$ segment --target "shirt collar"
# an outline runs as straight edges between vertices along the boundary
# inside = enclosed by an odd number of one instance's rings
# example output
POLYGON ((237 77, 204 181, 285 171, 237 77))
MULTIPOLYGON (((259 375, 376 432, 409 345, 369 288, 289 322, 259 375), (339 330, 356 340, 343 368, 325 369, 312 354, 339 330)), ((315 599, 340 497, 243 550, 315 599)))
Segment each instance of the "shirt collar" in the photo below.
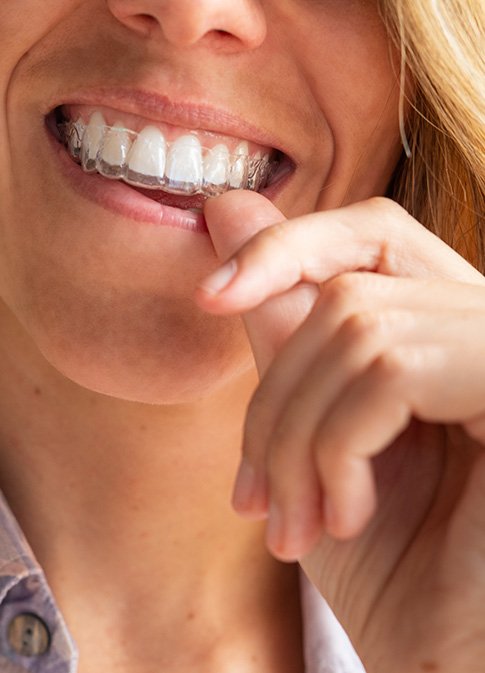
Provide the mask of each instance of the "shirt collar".
POLYGON ((78 653, 74 642, 58 609, 43 572, 36 560, 32 551, 2 494, 0 492, 0 670, 4 673, 76 673, 78 653), (9 643, 9 626, 14 618, 25 613, 34 615, 43 622, 48 631, 50 643, 49 648, 41 655, 29 657, 17 653, 9 643))

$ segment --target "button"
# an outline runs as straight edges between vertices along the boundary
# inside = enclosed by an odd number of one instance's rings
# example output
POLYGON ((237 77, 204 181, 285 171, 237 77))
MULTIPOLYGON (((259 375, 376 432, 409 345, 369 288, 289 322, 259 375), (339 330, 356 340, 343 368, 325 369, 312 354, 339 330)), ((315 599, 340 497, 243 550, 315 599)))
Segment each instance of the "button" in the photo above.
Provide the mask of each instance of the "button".
POLYGON ((46 624, 36 615, 32 613, 22 613, 14 617, 10 623, 8 629, 8 642, 12 649, 18 654, 24 656, 31 657, 43 654, 48 650, 50 643, 50 635, 46 624))

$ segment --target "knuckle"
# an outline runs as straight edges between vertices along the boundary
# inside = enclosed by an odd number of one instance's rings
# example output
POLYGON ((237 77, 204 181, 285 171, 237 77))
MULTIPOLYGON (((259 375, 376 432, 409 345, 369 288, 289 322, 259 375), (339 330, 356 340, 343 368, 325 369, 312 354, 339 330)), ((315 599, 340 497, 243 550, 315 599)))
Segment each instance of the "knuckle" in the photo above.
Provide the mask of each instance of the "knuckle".
POLYGON ((316 460, 319 472, 326 481, 352 474, 354 467, 361 459, 360 455, 363 448, 359 434, 351 433, 343 433, 341 432, 332 436, 332 433, 328 434, 315 452, 316 460))
POLYGON ((375 375, 379 381, 390 382, 398 380, 402 378, 407 374, 409 366, 409 358, 407 352, 402 348, 396 347, 388 350, 378 356, 375 361, 373 367, 375 375))
POLYGON ((370 208, 375 212, 375 216, 381 220, 389 232, 394 231, 398 229, 402 232, 407 232, 408 229, 415 230, 417 223, 416 221, 405 208, 395 201, 389 198, 381 196, 375 196, 368 200, 370 208))
POLYGON ((324 284, 322 290, 322 301, 333 310, 344 312, 346 308, 349 304, 354 303, 360 292, 360 287, 356 273, 345 273, 331 279, 324 284))
POLYGON ((265 231, 269 237, 275 240, 280 241, 286 241, 288 233, 289 226, 288 221, 283 221, 275 223, 269 226, 265 231))
POLYGON ((407 211, 399 204, 395 201, 387 197, 381 196, 375 196, 368 199, 369 206, 372 208, 382 217, 390 216, 395 217, 399 215, 402 216, 404 213, 408 215, 407 211))
POLYGON ((368 311, 353 314, 345 319, 340 330, 340 336, 346 343, 353 344, 357 344, 377 341, 381 339, 385 326, 382 317, 375 312, 368 311))

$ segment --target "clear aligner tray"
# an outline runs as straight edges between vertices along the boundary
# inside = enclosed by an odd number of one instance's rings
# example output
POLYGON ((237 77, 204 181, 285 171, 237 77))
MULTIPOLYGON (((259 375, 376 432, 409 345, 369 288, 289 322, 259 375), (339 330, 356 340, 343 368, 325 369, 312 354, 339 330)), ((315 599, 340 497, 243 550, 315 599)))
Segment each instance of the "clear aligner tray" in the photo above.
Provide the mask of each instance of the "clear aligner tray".
POLYGON ((198 148, 194 140, 195 146, 184 149, 184 161, 191 179, 174 179, 174 171, 169 169, 171 154, 171 150, 177 141, 165 144, 165 166, 163 172, 160 168, 164 162, 159 160, 159 168, 156 175, 149 175, 132 169, 130 154, 140 134, 129 129, 104 125, 90 126, 89 134, 85 132, 88 127, 84 123, 71 121, 58 124, 59 133, 71 156, 88 173, 97 172, 108 178, 122 180, 131 185, 149 189, 156 189, 175 194, 186 195, 202 194, 209 197, 221 194, 231 189, 246 189, 258 191, 265 187, 278 166, 278 162, 267 156, 251 156, 243 152, 234 154, 224 153, 220 156, 216 155, 217 148, 198 148), (205 179, 209 171, 210 177, 205 179))

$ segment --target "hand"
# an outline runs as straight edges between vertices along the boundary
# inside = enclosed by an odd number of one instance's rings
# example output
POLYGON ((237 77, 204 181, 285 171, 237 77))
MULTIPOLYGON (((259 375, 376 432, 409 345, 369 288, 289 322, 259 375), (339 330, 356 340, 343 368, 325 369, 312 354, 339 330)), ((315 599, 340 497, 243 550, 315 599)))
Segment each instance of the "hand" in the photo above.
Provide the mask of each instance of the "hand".
POLYGON ((331 212, 312 214, 289 222, 260 195, 232 193, 207 204, 207 221, 217 251, 223 259, 236 253, 230 266, 218 277, 230 282, 220 292, 199 290, 198 303, 214 313, 242 312, 262 379, 248 414, 244 454, 235 501, 241 513, 265 517, 269 506, 268 547, 281 559, 299 558, 308 574, 329 601, 349 633, 370 673, 435 670, 465 673, 482 670, 485 581, 485 466, 482 448, 485 438, 485 286, 483 276, 395 204, 380 198, 331 212))

